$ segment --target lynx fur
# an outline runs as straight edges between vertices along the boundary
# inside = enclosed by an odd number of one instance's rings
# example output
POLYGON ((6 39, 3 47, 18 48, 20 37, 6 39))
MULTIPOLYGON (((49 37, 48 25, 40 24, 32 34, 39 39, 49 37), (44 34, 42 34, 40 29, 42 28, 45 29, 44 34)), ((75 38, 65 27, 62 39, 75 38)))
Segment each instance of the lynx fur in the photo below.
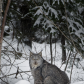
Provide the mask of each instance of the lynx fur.
POLYGON ((69 79, 65 72, 60 70, 58 67, 49 63, 45 60, 42 58, 42 52, 38 53, 35 54, 35 53, 30 52, 29 63, 30 64, 31 72, 34 78, 34 84, 70 84, 69 81, 69 79))

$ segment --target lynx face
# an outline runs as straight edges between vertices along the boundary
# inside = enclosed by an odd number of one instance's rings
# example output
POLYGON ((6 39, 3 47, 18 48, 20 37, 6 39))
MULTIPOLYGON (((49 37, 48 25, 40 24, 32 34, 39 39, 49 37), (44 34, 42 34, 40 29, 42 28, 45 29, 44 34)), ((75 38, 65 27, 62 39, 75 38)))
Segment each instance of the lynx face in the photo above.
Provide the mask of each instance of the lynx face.
POLYGON ((42 53, 39 53, 35 54, 31 52, 30 53, 30 62, 31 68, 35 69, 35 68, 39 67, 42 63, 43 62, 42 53))

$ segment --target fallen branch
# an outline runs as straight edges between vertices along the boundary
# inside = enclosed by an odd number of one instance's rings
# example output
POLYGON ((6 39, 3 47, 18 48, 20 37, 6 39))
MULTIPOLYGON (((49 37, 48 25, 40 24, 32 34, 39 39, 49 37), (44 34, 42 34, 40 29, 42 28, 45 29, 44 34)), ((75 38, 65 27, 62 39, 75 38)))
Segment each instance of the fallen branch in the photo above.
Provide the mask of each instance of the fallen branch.
MULTIPOLYGON (((18 74, 17 73, 18 72, 10 74, 9 75, 5 75, 1 77, 0 78, 0 79, 6 77, 10 76, 18 74)), ((22 71, 18 73, 19 74, 27 72, 32 72, 30 71, 22 71)))

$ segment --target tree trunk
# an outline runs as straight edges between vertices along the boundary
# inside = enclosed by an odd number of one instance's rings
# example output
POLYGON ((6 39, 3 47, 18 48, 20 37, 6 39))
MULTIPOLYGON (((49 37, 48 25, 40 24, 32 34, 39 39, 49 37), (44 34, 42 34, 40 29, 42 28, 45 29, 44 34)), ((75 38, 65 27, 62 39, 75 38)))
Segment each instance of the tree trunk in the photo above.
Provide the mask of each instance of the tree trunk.
POLYGON ((62 34, 61 40, 62 48, 62 62, 64 62, 65 64, 66 59, 66 55, 65 42, 65 38, 62 34))
POLYGON ((52 33, 50 33, 50 48, 51 60, 51 65, 53 63, 53 59, 52 52, 52 33))
POLYGON ((2 0, 0 0, 0 75, 1 73, 1 30, 2 18, 2 0))
POLYGON ((11 0, 8 0, 6 8, 4 13, 3 22, 1 21, 2 16, 2 0, 0 0, 0 74, 1 72, 1 51, 3 38, 4 30, 5 23, 7 14, 11 0), (2 28, 1 26, 1 22, 2 22, 2 28))
POLYGON ((53 1, 51 0, 50 0, 50 4, 51 6, 53 1))
MULTIPOLYGON (((51 60, 51 65, 53 63, 53 59, 52 52, 52 33, 50 33, 50 48, 51 60)), ((50 0, 50 5, 52 5, 52 0, 50 0)))

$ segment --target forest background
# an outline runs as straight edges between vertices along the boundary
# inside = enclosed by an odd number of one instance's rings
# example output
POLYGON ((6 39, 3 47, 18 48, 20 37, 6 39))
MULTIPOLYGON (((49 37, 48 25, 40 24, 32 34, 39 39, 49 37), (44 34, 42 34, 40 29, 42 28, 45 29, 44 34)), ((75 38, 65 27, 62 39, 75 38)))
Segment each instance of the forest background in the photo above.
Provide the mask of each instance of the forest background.
MULTIPOLYGON (((76 61, 78 65, 79 61, 83 60, 84 56, 84 1, 82 0, 16 0, 3 0, 3 3, 2 0, 1 0, 2 12, 0 15, 2 17, 2 21, 0 25, 1 36, 0 39, 0 47, 2 47, 2 51, 0 57, 0 61, 2 61, 2 59, 6 57, 9 59, 11 58, 9 55, 9 53, 11 53, 14 59, 21 59, 23 56, 26 60, 28 58, 29 54, 23 53, 23 49, 25 51, 24 47, 28 47, 28 51, 31 50, 32 50, 32 46, 33 42, 40 43, 40 44, 44 43, 50 45, 50 57, 51 63, 52 65, 55 60, 54 59, 56 55, 56 45, 57 43, 61 43, 61 47, 62 51, 59 52, 62 52, 62 56, 61 58, 62 64, 66 64, 65 70, 65 72, 69 61, 69 64, 73 58, 73 61, 71 71, 71 75, 72 73, 73 65, 75 61, 76 61), (7 5, 10 3, 7 14, 5 23, 5 25, 3 20, 6 13, 6 11, 7 5), (53 52, 52 47, 53 44, 55 44, 55 56, 53 56, 53 52), (3 45, 2 42, 5 42, 8 45, 3 45), (22 49, 21 47, 22 44, 22 49), (4 26, 2 25, 4 24, 4 26), (68 56, 67 54, 68 52, 68 56), (3 41, 2 40, 3 38, 3 41), (15 45, 16 44, 18 45, 15 45)), ((2 77, 1 76, 1 80, 6 83, 8 82, 6 81, 4 81, 2 77)), ((45 48, 46 52, 47 51, 46 49, 46 45, 45 48)), ((2 66, 2 63, 0 67, 4 67, 2 66)), ((2 70, 0 70, 1 72, 2 74, 2 70)), ((11 61, 10 64, 11 66, 11 61)), ((7 66, 6 64, 5 66, 7 66)), ((16 72, 15 74, 17 74, 16 72)), ((83 66, 82 67, 83 69, 83 66)), ((18 71, 18 68, 17 69, 18 71)), ((71 78, 70 79, 71 81, 71 78)))

